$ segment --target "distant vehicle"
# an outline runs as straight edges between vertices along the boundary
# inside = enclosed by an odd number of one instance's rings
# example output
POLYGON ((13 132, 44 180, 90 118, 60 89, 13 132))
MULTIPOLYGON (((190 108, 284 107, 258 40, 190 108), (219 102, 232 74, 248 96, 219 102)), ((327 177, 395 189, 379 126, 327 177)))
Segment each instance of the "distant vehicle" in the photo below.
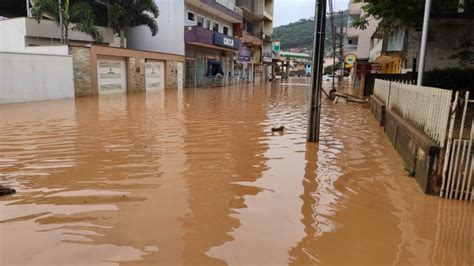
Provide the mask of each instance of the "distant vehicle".
POLYGON ((337 77, 334 75, 324 75, 323 78, 323 80, 328 81, 332 80, 333 76, 335 78, 337 77))

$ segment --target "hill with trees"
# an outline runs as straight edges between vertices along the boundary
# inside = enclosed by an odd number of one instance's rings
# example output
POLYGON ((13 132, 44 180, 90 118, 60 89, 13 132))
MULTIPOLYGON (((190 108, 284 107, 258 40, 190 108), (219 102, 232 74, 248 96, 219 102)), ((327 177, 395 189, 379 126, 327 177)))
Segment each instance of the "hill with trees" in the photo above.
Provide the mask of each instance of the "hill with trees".
MULTIPOLYGON (((314 22, 314 18, 309 19, 302 19, 296 22, 291 23, 287 25, 283 25, 275 28, 274 31, 274 39, 281 41, 281 49, 286 50, 293 48, 304 48, 311 49, 313 44, 314 22)), ((332 51, 332 37, 331 22, 330 17, 327 17, 326 24, 326 40, 325 47, 326 51, 332 51)), ((343 22, 344 26, 347 26, 348 20, 347 12, 343 12, 343 22)), ((339 28, 340 22, 340 16, 338 13, 335 17, 335 23, 337 28, 339 28)))

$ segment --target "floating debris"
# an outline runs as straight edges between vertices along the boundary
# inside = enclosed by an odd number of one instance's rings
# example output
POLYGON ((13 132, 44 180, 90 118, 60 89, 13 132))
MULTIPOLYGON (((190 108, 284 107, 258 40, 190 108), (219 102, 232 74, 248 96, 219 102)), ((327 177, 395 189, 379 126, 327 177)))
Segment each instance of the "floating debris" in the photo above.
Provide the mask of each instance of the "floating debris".
POLYGON ((4 196, 16 193, 16 190, 11 188, 5 187, 1 185, 0 186, 0 196, 4 196))
POLYGON ((281 132, 285 130, 285 127, 283 126, 279 126, 281 127, 275 127, 270 130, 273 132, 281 132))

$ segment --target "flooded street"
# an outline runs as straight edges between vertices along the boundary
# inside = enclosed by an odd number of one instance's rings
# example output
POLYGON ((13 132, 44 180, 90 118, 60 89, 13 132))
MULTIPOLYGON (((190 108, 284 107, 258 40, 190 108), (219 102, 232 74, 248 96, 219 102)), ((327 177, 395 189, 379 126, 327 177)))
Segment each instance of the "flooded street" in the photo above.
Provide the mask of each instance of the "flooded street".
POLYGON ((474 208, 471 203, 424 196, 413 178, 407 177, 402 161, 366 106, 355 103, 334 104, 324 100, 320 144, 306 144, 306 130, 309 90, 299 79, 287 86, 274 82, 273 86, 188 89, 183 92, 174 90, 150 94, 114 95, 98 98, 82 98, 0 106, 0 184, 16 188, 17 194, 0 198, 0 265, 293 265, 453 265, 474 265, 474 208), (271 128, 280 125, 287 127, 285 132, 271 132, 271 128))

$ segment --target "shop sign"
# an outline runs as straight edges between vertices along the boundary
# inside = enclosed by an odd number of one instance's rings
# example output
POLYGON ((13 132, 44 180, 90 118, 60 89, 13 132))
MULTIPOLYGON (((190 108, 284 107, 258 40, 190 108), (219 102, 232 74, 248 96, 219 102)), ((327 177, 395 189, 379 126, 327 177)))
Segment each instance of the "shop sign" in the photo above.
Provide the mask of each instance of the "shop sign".
POLYGON ((345 55, 345 60, 344 60, 346 64, 346 66, 350 68, 351 67, 353 66, 357 59, 357 55, 353 53, 352 53, 345 55))
POLYGON ((239 51, 239 56, 238 61, 245 62, 250 62, 252 57, 252 50, 248 47, 243 45, 239 51))
POLYGON ((223 34, 218 33, 214 33, 214 43, 215 45, 229 48, 236 49, 236 50, 240 48, 240 41, 231 37, 227 36, 223 34))

